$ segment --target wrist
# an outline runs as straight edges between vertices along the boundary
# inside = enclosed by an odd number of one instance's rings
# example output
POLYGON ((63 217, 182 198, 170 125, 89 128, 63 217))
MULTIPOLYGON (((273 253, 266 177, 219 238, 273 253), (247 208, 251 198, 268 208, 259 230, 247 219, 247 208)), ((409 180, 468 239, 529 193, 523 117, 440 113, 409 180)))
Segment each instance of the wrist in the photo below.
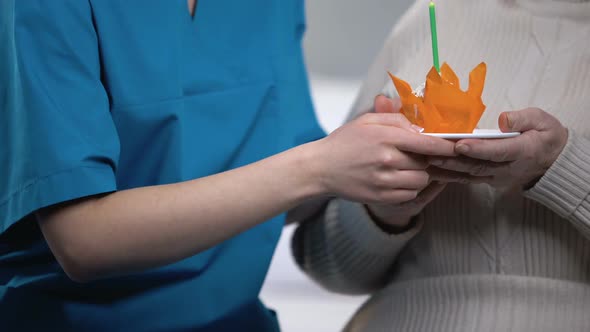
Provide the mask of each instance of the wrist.
POLYGON ((369 216, 375 225, 379 227, 383 231, 390 234, 399 234, 403 233, 407 231, 415 226, 415 218, 412 216, 407 216, 401 215, 382 217, 378 215, 367 205, 363 205, 369 216))
POLYGON ((560 156, 564 150, 568 142, 569 138, 569 132, 567 128, 563 127, 563 133, 559 136, 561 136, 560 143, 555 145, 556 147, 553 152, 550 153, 550 157, 545 159, 547 159, 545 163, 539 163, 543 166, 539 171, 530 178, 526 180, 522 186, 522 190, 528 190, 535 186, 539 181, 553 165, 557 160, 560 156))
POLYGON ((289 150, 292 152, 293 160, 292 164, 294 173, 293 177, 298 180, 298 186, 302 188, 303 194, 305 199, 309 199, 315 197, 327 194, 328 192, 327 187, 323 180, 323 168, 322 168, 317 147, 315 142, 304 144, 289 150))

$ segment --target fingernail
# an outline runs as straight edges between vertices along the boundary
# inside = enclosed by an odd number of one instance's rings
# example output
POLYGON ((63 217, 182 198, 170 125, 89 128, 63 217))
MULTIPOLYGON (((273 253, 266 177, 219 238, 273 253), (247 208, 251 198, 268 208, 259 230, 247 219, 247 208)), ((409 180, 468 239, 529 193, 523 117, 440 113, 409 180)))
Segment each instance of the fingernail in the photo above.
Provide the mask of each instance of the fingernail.
POLYGON ((507 128, 511 129, 512 127, 512 123, 510 117, 508 113, 506 113, 506 120, 507 128))
POLYGON ((421 127, 414 124, 413 125, 412 123, 411 128, 418 133, 422 133, 424 130, 425 129, 421 127))
POLYGON ((460 144, 455 147, 456 151, 463 154, 469 152, 469 146, 465 144, 460 144))

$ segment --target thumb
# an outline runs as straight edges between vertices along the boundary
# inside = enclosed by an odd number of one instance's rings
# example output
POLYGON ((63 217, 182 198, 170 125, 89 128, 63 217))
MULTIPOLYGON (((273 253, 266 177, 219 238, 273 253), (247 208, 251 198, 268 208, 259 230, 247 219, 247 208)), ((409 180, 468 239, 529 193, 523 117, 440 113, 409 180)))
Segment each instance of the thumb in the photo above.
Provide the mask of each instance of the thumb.
POLYGON ((533 108, 523 109, 524 110, 505 112, 501 113, 498 119, 498 125, 502 132, 522 132, 530 130, 538 129, 538 127, 542 125, 542 111, 533 108))
POLYGON ((379 95, 375 97, 374 104, 376 114, 377 113, 399 113, 401 108, 401 102, 399 98, 391 99, 383 95, 379 95))

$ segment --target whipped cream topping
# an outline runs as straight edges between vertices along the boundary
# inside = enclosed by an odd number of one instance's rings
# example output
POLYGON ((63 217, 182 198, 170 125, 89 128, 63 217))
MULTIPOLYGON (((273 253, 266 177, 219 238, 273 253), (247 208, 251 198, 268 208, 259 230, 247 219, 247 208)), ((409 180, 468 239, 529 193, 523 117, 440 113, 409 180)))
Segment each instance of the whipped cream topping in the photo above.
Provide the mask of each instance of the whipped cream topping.
POLYGON ((420 98, 422 98, 424 97, 425 87, 425 83, 422 83, 422 84, 413 90, 412 93, 416 96, 420 98))

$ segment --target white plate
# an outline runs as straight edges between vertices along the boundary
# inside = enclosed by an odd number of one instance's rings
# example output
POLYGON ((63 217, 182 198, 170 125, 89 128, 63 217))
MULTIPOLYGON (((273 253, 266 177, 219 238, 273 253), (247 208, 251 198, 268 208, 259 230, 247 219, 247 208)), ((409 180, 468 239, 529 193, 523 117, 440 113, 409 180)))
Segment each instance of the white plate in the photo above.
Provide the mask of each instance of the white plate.
POLYGON ((502 132, 498 129, 476 129, 471 133, 422 133, 426 135, 448 139, 466 139, 470 138, 479 139, 488 139, 509 138, 518 136, 521 133, 517 132, 508 132, 506 133, 502 132))

